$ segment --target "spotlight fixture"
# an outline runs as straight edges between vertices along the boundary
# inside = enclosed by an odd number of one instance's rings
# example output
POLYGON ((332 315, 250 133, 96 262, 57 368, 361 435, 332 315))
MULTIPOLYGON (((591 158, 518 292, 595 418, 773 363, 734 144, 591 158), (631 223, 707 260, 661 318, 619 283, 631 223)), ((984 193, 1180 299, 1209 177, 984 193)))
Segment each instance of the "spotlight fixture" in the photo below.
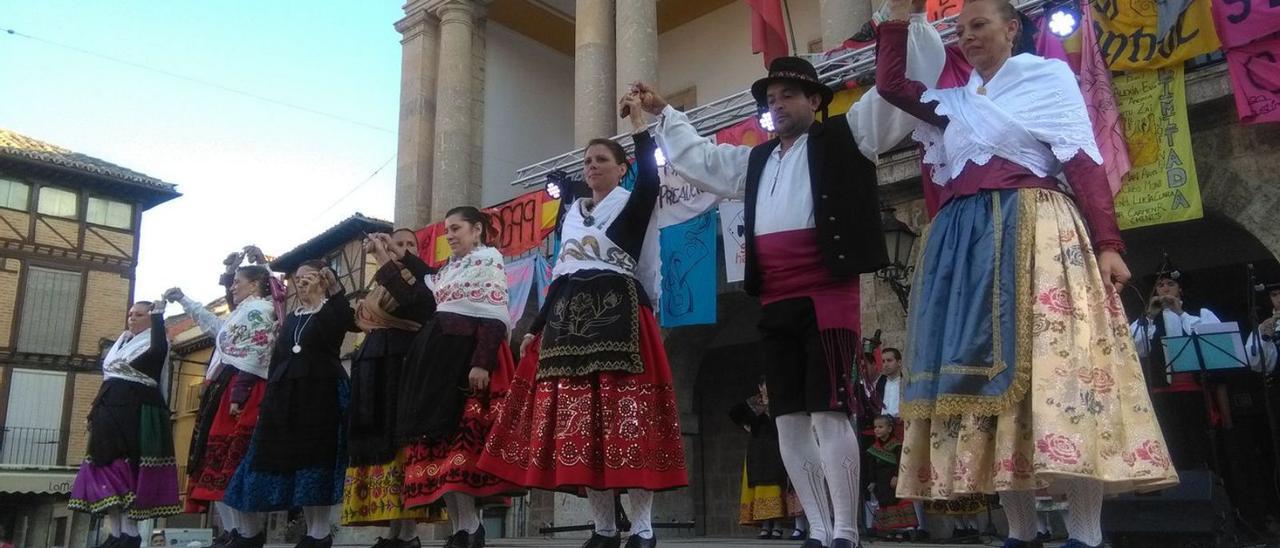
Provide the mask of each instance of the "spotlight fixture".
POLYGON ((768 132, 772 133, 775 129, 772 119, 771 112, 765 111, 760 115, 758 120, 759 124, 762 128, 768 132))
POLYGON ((1049 30, 1054 34, 1063 38, 1067 37, 1074 33, 1079 26, 1080 18, 1079 14, 1075 6, 1070 2, 1066 2, 1058 5, 1047 12, 1049 30))

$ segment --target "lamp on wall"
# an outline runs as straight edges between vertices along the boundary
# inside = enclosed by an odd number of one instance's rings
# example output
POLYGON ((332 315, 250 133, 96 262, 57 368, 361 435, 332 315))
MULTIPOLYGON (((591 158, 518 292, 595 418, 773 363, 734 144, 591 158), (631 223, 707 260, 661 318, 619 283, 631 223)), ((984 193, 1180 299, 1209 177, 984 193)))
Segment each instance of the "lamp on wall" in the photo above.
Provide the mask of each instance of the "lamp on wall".
POLYGON ((908 299, 911 287, 908 283, 914 270, 914 266, 909 264, 915 243, 920 236, 894 215, 895 208, 883 208, 882 213, 882 228, 889 257, 890 264, 876 273, 877 278, 887 283, 898 297, 904 312, 908 309, 908 299))

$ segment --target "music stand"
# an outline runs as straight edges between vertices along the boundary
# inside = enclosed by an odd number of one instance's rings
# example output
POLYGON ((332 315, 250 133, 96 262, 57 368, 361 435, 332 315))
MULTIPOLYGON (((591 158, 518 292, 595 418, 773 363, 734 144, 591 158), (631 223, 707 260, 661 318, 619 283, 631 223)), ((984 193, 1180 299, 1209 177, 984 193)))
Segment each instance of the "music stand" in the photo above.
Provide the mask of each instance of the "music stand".
MULTIPOLYGON (((1185 336, 1164 337, 1160 343, 1164 346, 1167 370, 1173 373, 1201 373, 1200 389, 1202 393, 1206 412, 1211 413, 1214 403, 1206 381, 1208 373, 1248 369, 1250 364, 1246 361, 1238 326, 1235 322, 1216 324, 1202 324, 1196 327, 1196 332, 1185 336)), ((1210 466, 1214 471, 1219 471, 1218 443, 1217 432, 1212 420, 1208 420, 1208 432, 1210 443, 1210 466)))

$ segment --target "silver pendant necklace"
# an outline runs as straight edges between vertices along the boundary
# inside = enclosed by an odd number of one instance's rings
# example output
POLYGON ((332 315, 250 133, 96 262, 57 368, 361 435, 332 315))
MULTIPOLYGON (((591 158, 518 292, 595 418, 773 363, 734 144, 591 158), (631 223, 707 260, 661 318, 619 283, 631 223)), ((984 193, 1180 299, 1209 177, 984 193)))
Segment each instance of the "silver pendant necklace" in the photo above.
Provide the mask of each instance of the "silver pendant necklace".
POLYGON ((302 322, 300 326, 295 327, 294 338, 295 343, 291 349, 293 354, 300 354, 303 348, 300 343, 300 336, 316 313, 312 312, 307 314, 306 320, 302 322))

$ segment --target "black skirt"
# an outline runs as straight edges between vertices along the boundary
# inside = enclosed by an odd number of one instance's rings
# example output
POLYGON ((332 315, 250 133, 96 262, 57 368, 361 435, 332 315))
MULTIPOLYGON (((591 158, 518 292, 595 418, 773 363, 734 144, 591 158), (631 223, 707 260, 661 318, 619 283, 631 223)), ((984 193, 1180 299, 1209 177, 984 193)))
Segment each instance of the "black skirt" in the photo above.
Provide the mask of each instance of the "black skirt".
MULTIPOLYGON (((136 464, 144 456, 142 451, 141 414, 144 406, 167 410, 167 406, 158 388, 119 379, 108 379, 102 385, 92 405, 89 417, 89 435, 88 458, 96 464, 107 465, 118 459, 128 459, 136 464)), ((173 457, 172 429, 161 429, 159 440, 147 440, 152 443, 159 442, 162 455, 173 457)), ((158 433, 147 433, 152 436, 158 433)))
POLYGON ((395 427, 397 443, 405 444, 425 438, 430 441, 446 439, 459 428, 469 390, 468 376, 471 368, 472 355, 476 347, 476 337, 472 335, 455 335, 446 333, 437 316, 419 332, 405 360, 399 384, 399 402, 395 427))
POLYGON ((753 435, 749 444, 746 461, 748 485, 753 487, 761 485, 775 485, 782 486, 786 484, 787 476, 780 452, 779 442, 776 431, 772 426, 772 419, 767 417, 762 423, 768 424, 767 428, 753 435))
POLYGON ((268 383, 260 408, 259 420, 253 438, 254 459, 251 467, 259 472, 288 473, 307 468, 332 467, 337 460, 339 448, 340 422, 346 420, 339 397, 340 376, 284 377, 268 383))
POLYGON ((396 329, 375 329, 367 334, 358 354, 353 361, 351 371, 352 395, 348 436, 348 452, 351 466, 364 466, 389 463, 394 459, 398 446, 395 441, 395 429, 402 371, 405 358, 414 339, 414 333, 396 329))

